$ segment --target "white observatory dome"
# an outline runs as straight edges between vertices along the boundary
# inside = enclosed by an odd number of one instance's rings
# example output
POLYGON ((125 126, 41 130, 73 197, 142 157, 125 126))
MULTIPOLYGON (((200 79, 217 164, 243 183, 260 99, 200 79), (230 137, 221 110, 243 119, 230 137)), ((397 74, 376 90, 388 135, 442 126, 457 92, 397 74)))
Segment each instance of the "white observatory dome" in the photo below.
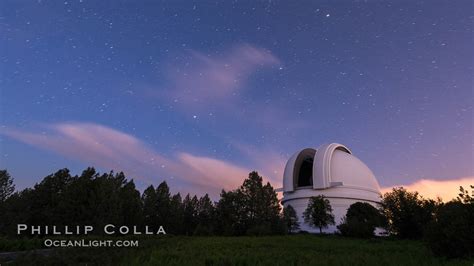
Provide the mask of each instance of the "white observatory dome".
POLYGON ((335 219, 336 224, 325 229, 323 231, 329 233, 337 231, 336 226, 341 223, 341 220, 345 215, 350 205, 356 202, 366 202, 378 207, 381 199, 380 187, 373 173, 365 164, 352 154, 348 148, 340 144, 334 143, 323 145, 317 149, 309 148, 298 151, 289 159, 286 165, 283 178, 283 197, 282 202, 284 206, 291 205, 296 211, 300 224, 300 229, 309 232, 319 232, 319 228, 312 228, 304 222, 303 213, 307 206, 310 197, 314 196, 323 195, 330 201, 335 219))

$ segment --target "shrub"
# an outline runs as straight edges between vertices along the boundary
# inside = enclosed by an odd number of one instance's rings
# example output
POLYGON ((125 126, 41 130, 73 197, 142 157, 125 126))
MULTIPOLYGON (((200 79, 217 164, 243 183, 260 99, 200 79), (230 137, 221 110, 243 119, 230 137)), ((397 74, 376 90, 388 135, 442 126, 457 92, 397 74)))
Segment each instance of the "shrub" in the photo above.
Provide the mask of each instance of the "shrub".
POLYGON ((379 211, 374 207, 368 203, 356 202, 350 206, 347 212, 346 216, 341 224, 337 227, 342 235, 346 236, 357 237, 372 237, 374 234, 375 227, 380 226, 382 223, 383 218, 379 211))
POLYGON ((440 206, 436 214, 436 219, 427 226, 425 237, 426 242, 435 255, 439 255, 452 258, 459 257, 468 257, 474 255, 474 204, 464 204, 460 201, 452 201, 440 206))

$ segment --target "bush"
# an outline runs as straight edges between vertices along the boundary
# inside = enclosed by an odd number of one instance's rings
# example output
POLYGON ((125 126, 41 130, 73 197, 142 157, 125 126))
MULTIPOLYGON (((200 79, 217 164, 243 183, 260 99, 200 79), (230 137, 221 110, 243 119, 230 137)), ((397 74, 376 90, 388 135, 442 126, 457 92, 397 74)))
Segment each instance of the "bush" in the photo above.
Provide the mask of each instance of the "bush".
POLYGON ((374 236, 375 227, 380 226, 382 223, 383 218, 380 212, 374 207, 368 203, 356 202, 350 206, 347 212, 346 216, 341 224, 337 227, 342 235, 346 236, 368 238, 374 236))
POLYGON ((418 192, 410 192, 401 187, 399 188, 395 188, 390 192, 384 194, 382 203, 384 214, 387 219, 389 232, 401 238, 417 239, 423 237, 425 228, 428 223, 433 220, 436 209, 439 204, 440 203, 433 200, 427 200, 420 196, 418 192))
POLYGON ((464 204, 460 201, 451 201, 439 207, 439 208, 436 214, 436 220, 432 221, 427 227, 425 238, 428 245, 435 255, 439 255, 452 258, 459 257, 468 257, 474 255, 474 204, 464 204))
POLYGON ((345 236, 356 237, 365 238, 373 237, 374 227, 369 225, 365 222, 353 219, 348 219, 350 220, 345 219, 344 222, 337 227, 342 235, 345 236))

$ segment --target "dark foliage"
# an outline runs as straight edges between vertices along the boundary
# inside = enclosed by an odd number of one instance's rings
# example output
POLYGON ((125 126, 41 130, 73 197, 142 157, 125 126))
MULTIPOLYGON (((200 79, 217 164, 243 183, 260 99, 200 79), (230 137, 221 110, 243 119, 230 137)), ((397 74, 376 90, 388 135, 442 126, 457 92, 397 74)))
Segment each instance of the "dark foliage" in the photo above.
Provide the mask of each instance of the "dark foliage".
POLYGON ((46 177, 32 188, 13 193, 14 188, 12 180, 6 171, 1 171, 4 200, 0 201, 1 217, 0 234, 16 235, 16 224, 22 223, 34 225, 53 225, 60 226, 91 225, 95 228, 101 228, 107 224, 148 227, 155 232, 162 225, 168 234, 181 235, 211 235, 215 234, 234 235, 264 235, 284 232, 280 216, 280 207, 276 193, 269 183, 262 185, 262 178, 256 172, 252 172, 240 188, 229 192, 223 191, 221 199, 217 204, 213 203, 207 194, 200 198, 188 194, 182 199, 179 193, 172 195, 166 182, 160 183, 156 188, 152 185, 145 189, 141 196, 132 179, 128 181, 123 173, 113 173, 101 174, 96 172, 94 168, 88 168, 78 176, 71 176, 68 169, 62 169, 46 177))
POLYGON ((337 226, 342 235, 346 236, 355 237, 368 238, 374 236, 374 231, 376 227, 383 225, 383 216, 378 209, 368 203, 362 202, 356 202, 350 206, 345 217, 343 223, 337 226))
POLYGON ((456 200, 454 200, 440 206, 436 213, 436 218, 428 225, 425 236, 425 239, 434 254, 450 257, 469 257, 474 255, 474 198, 466 191, 461 187, 460 197, 456 200))
POLYGON ((385 193, 382 203, 383 211, 388 223, 388 230, 399 237, 403 238, 418 239, 422 237, 427 224, 433 220, 436 209, 440 203, 433 200, 427 200, 423 198, 416 192, 409 192, 401 187, 399 188, 394 188, 391 192, 385 193))
POLYGON ((298 231, 299 229, 299 225, 298 218, 296 212, 292 206, 291 205, 287 205, 283 210, 283 212, 282 216, 283 222, 287 231, 287 233, 293 233, 298 231))
POLYGON ((240 188, 236 190, 227 192, 222 190, 221 198, 216 207, 216 217, 218 222, 217 227, 217 233, 225 235, 261 235, 283 233, 284 229, 280 216, 280 212, 281 208, 275 191, 269 183, 263 185, 262 177, 256 172, 251 172, 240 188))
MULTIPOLYGON (((15 188, 13 181, 13 179, 7 171, 6 169, 4 170, 0 170, 0 221, 5 221, 7 218, 6 214, 8 210, 6 204, 5 205, 6 200, 12 196, 14 192, 15 188)), ((4 222, 0 222, 0 232, 5 229, 6 225, 4 222)), ((19 196, 15 195, 15 199, 19 196)))
POLYGON ((9 174, 6 169, 4 170, 0 170, 0 203, 5 201, 8 197, 12 195, 15 189, 15 187, 13 183, 13 179, 9 174))
MULTIPOLYGON (((141 194, 136 188, 133 180, 128 180, 123 173, 97 173, 94 168, 88 168, 80 174, 72 177, 68 169, 62 169, 46 177, 32 188, 14 192, 12 179, 6 171, 0 171, 4 179, 2 184, 5 197, 0 203, 0 235, 16 235, 16 224, 22 223, 34 225, 91 225, 98 229, 106 224, 148 226, 154 231, 162 224, 168 234, 177 235, 262 235, 290 233, 298 231, 298 221, 295 210, 289 205, 282 211, 275 191, 269 183, 265 184, 257 172, 251 172, 240 187, 232 191, 222 191, 220 201, 213 203, 207 194, 202 197, 187 195, 183 199, 179 193, 172 195, 166 181, 155 187, 151 185, 141 194)), ((344 235, 359 237, 372 236, 374 228, 386 220, 390 231, 400 238, 419 238, 424 235, 427 243, 434 253, 450 257, 468 257, 473 255, 474 231, 474 198, 472 193, 462 188, 458 199, 445 204, 430 200, 425 200, 415 192, 409 192, 402 188, 398 188, 384 195, 383 204, 383 213, 386 217, 381 217, 377 209, 365 203, 355 203, 349 208, 345 221, 339 228, 344 235)), ((331 206, 326 198, 320 196, 311 198, 304 215, 305 221, 320 230, 334 223, 331 206)))
POLYGON ((332 208, 328 199, 323 196, 317 196, 315 197, 311 197, 309 201, 308 205, 303 215, 305 222, 311 226, 318 227, 322 234, 322 229, 335 224, 334 217, 332 213, 332 208))

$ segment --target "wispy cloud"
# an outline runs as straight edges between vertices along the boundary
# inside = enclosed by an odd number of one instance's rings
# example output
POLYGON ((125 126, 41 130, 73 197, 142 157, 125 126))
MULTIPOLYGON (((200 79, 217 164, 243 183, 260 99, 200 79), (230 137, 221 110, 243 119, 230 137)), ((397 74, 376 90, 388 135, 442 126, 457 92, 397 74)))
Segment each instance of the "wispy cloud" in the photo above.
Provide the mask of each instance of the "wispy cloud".
POLYGON ((410 184, 393 186, 393 187, 384 187, 381 189, 383 193, 389 192, 394 187, 403 187, 410 191, 418 191, 423 197, 428 198, 435 199, 439 197, 444 201, 449 201, 452 199, 457 197, 459 193, 459 187, 462 186, 465 188, 469 188, 470 185, 474 185, 474 176, 470 177, 464 177, 455 179, 445 180, 438 180, 422 179, 410 184))
POLYGON ((155 183, 161 180, 157 180, 152 177, 160 177, 169 181, 184 181, 186 187, 192 187, 194 191, 207 192, 215 196, 223 189, 233 189, 240 185, 252 169, 248 167, 240 166, 230 162, 204 156, 193 155, 184 151, 173 155, 166 156, 154 150, 140 140, 133 136, 105 126, 91 123, 77 123, 64 123, 44 126, 45 131, 39 133, 9 128, 0 129, 0 133, 7 136, 30 145, 60 154, 69 158, 75 159, 99 167, 119 171, 123 171, 128 175, 148 183, 155 183))
POLYGON ((247 176, 249 172, 248 168, 241 167, 228 162, 212 158, 200 156, 196 156, 186 153, 181 153, 179 156, 179 161, 188 168, 183 174, 187 175, 187 178, 193 178, 195 182, 203 186, 212 187, 219 189, 223 188, 228 190, 238 187, 247 176))
POLYGON ((162 166, 172 165, 172 162, 149 148, 143 143, 134 137, 124 133, 101 125, 89 123, 61 123, 63 124, 46 125, 41 133, 36 133, 28 132, 16 129, 3 129, 1 133, 15 139, 34 146, 58 153, 69 158, 75 159, 101 167, 119 170, 123 170, 134 176, 144 179, 146 178, 139 170, 144 166, 159 174, 163 173, 162 166))
MULTIPOLYGON (((9 128, 0 128, 0 134, 7 136, 27 144, 60 154, 98 167, 120 171, 124 171, 128 176, 139 179, 147 183, 156 183, 164 179, 173 182, 175 177, 178 183, 188 188, 188 192, 207 192, 216 197, 221 189, 233 189, 239 186, 251 170, 257 170, 275 187, 279 187, 281 183, 281 177, 286 159, 280 154, 270 149, 261 149, 241 143, 233 143, 232 146, 242 154, 251 164, 246 166, 206 156, 193 155, 184 151, 166 156, 154 150, 145 143, 135 137, 120 131, 99 124, 71 122, 44 126, 42 132, 32 132, 9 128), (161 177, 158 181, 157 177, 161 177)), ((459 185, 467 188, 474 183, 474 176, 461 178, 448 180, 436 180, 422 179, 410 184, 393 186, 396 187, 402 186, 411 191, 417 191, 426 198, 433 198, 440 197, 447 202, 456 197, 459 192, 459 185)), ((381 189, 383 193, 390 191, 393 187, 385 187, 381 189)))
POLYGON ((245 84, 251 74, 260 68, 281 65, 280 60, 269 51, 264 49, 247 44, 243 44, 235 47, 222 55, 218 56, 211 56, 195 51, 190 51, 190 60, 183 65, 173 66, 168 69, 169 86, 168 97, 175 102, 188 106, 190 105, 194 107, 211 102, 214 104, 221 102, 235 96, 238 91, 246 88, 245 84))

